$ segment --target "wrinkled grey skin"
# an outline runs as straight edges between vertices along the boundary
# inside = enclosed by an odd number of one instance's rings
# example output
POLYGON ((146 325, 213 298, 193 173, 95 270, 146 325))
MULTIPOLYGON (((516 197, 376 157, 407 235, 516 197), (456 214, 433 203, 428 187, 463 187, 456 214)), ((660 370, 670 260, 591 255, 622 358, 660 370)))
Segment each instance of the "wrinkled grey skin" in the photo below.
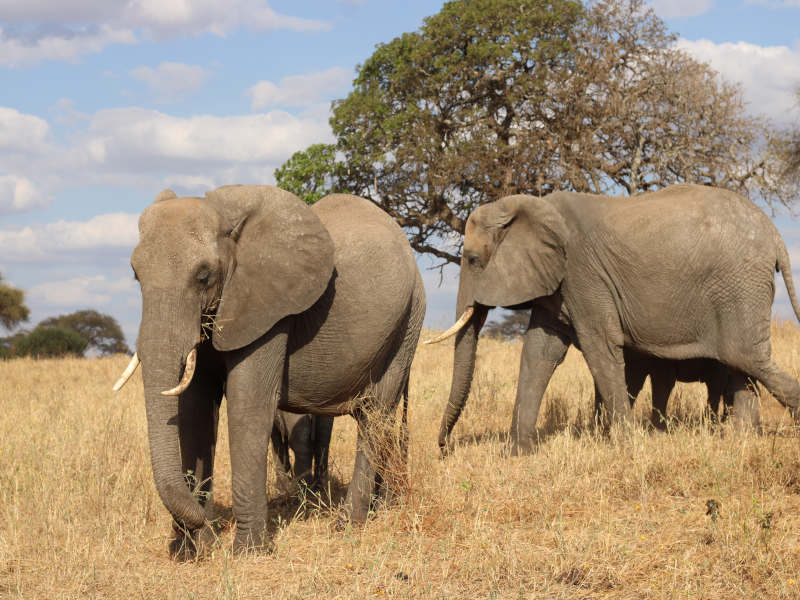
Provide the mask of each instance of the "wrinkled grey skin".
POLYGON ((344 506, 353 522, 365 520, 376 479, 376 451, 385 440, 367 418, 366 409, 388 419, 406 390, 410 367, 424 315, 425 301, 422 281, 406 236, 390 217, 367 200, 347 195, 331 195, 310 207, 293 195, 272 186, 227 186, 207 193, 205 198, 178 198, 167 190, 139 217, 140 240, 130 260, 141 286, 143 305, 137 348, 142 364, 151 457, 156 487, 165 506, 184 531, 195 532, 204 526, 210 506, 219 403, 224 389, 227 402, 232 478, 233 511, 237 521, 234 551, 267 546, 266 456, 277 409, 326 416, 353 415, 360 425, 354 471, 344 506), (196 373, 189 388, 177 398, 160 394, 179 382, 188 355, 195 346, 198 351, 196 373), (183 478, 188 469, 194 473, 197 486, 192 491, 183 478))
POLYGON ((328 455, 333 425, 333 417, 298 414, 277 410, 271 436, 273 450, 279 464, 286 474, 308 488, 322 490, 328 475, 328 455), (294 464, 292 464, 289 452, 290 448, 294 455, 294 464))
POLYGON ((613 197, 561 192, 544 197, 512 196, 474 210, 466 225, 456 314, 473 305, 476 313, 456 337, 451 391, 440 429, 439 445, 446 452, 450 434, 466 400, 472 379, 478 333, 490 306, 532 307, 530 324, 525 336, 510 435, 513 452, 529 452, 536 444, 535 430, 541 399, 554 370, 572 343, 582 350, 604 405, 607 423, 628 420, 631 412, 626 386, 623 347, 660 358, 675 360, 706 358, 717 360, 730 370, 727 392, 734 401, 734 416, 751 419, 752 394, 747 391, 747 377, 761 382, 775 397, 794 412, 800 401, 800 384, 771 361, 770 324, 775 269, 781 270, 795 313, 800 317, 786 248, 770 219, 749 201, 729 191, 683 183, 657 192, 630 197, 613 197))

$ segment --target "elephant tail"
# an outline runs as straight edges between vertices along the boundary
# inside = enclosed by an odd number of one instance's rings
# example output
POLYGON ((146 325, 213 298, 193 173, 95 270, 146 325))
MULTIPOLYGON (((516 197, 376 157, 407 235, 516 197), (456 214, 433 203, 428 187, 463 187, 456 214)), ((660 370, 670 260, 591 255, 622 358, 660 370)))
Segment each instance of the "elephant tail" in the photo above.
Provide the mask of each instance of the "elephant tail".
POLYGON ((781 272, 793 310, 798 320, 800 320, 800 304, 797 297, 793 281, 790 262, 788 252, 782 239, 776 234, 778 250, 777 263, 777 270, 781 272))

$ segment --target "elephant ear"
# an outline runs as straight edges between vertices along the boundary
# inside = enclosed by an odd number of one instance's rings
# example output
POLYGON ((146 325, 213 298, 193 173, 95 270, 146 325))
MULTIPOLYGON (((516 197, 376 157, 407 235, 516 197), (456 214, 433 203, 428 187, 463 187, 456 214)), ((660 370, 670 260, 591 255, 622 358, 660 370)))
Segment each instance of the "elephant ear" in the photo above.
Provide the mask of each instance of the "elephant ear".
POLYGON ((496 242, 492 253, 484 269, 475 275, 474 297, 477 302, 489 306, 512 306, 552 294, 558 289, 565 274, 568 231, 565 221, 550 201, 531 196, 518 195, 501 198, 493 205, 485 205, 489 213, 486 218, 478 219, 478 227, 485 227, 496 242))
POLYGON ((245 347, 267 332, 282 318, 305 311, 315 303, 324 292, 332 276, 334 247, 328 231, 314 211, 293 194, 272 186, 226 186, 205 194, 232 227, 229 234, 235 244, 235 259, 228 272, 217 311, 213 344, 216 349, 225 351, 245 347))

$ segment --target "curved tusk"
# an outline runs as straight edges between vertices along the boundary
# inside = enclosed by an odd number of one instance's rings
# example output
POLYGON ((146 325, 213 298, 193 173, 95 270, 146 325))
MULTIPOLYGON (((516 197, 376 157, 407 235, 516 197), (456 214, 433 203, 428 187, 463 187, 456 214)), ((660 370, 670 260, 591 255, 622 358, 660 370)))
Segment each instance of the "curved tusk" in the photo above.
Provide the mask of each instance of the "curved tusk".
POLYGON ((473 315, 474 311, 474 306, 469 306, 462 314, 453 326, 443 333, 433 338, 423 341, 423 345, 431 344, 440 342, 454 335, 467 324, 467 323, 473 315))
POLYGON ((192 380, 195 371, 197 350, 193 348, 187 357, 186 364, 183 376, 177 386, 169 390, 163 391, 160 394, 167 396, 177 396, 186 390, 189 386, 192 380))
POLYGON ((112 388, 114 392, 119 391, 125 384, 129 379, 139 365, 140 361, 138 357, 138 353, 134 353, 128 365, 112 388))

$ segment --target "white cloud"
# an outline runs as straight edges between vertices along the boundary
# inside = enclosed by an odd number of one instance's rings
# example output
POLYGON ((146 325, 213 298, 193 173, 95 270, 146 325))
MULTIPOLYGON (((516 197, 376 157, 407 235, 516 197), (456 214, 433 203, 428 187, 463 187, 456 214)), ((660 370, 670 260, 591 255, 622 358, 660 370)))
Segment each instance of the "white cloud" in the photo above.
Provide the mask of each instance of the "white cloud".
POLYGON ((19 153, 38 152, 43 150, 50 135, 50 125, 44 120, 35 116, 21 113, 14 109, 0 106, 0 153, 7 152, 19 153))
POLYGON ((0 230, 0 254, 5 262, 34 262, 50 260, 54 257, 62 258, 69 253, 94 252, 105 249, 124 249, 128 251, 134 247, 138 241, 138 215, 127 213, 116 213, 96 216, 87 221, 66 221, 37 225, 30 225, 16 230, 0 230))
POLYGON ((316 31, 329 30, 331 26, 327 22, 284 15, 273 10, 265 0, 231 0, 225 3, 214 0, 106 0, 102 3, 91 0, 62 0, 56 3, 49 0, 0 0, 0 21, 6 28, 0 30, 0 65, 15 66, 46 60, 74 60, 87 53, 98 52, 108 45, 121 43, 128 44, 137 42, 136 31, 148 36, 162 39, 205 34, 224 36, 242 27, 257 31, 286 29, 296 31, 316 31))
POLYGON ((6 213, 23 212, 37 207, 46 205, 48 201, 34 185, 31 181, 23 177, 11 175, 0 175, 0 214, 6 213))
POLYGON ((713 0, 650 0, 649 4, 660 17, 665 18, 692 17, 702 14, 710 10, 714 3, 713 0))
POLYGON ((185 118, 172 116, 156 111, 132 108, 100 111, 92 118, 87 136, 82 144, 85 155, 95 166, 125 172, 169 171, 175 176, 197 175, 206 176, 215 171, 237 165, 280 164, 294 152, 313 143, 332 139, 327 123, 315 119, 299 118, 281 111, 253 115, 220 117, 207 115, 185 118))
POLYGON ((104 25, 99 27, 72 29, 68 32, 44 33, 39 36, 16 37, 8 36, 5 29, 0 28, 0 66, 18 67, 47 60, 74 61, 86 54, 95 53, 112 44, 131 44, 137 42, 133 31, 126 29, 119 29, 104 25))
POLYGON ((39 284, 27 291, 27 297, 33 303, 50 307, 90 307, 109 305, 113 297, 117 295, 129 295, 136 291, 137 286, 132 277, 124 279, 112 280, 103 275, 78 277, 60 281, 52 281, 39 284))
POLYGON ((156 101, 160 103, 168 103, 182 99, 188 93, 198 89, 207 81, 211 74, 208 70, 198 66, 193 66, 175 62, 162 62, 155 68, 143 66, 134 70, 130 73, 134 78, 147 84, 151 93, 155 96, 156 101))
POLYGON ((345 91, 351 82, 353 76, 351 70, 341 67, 334 67, 324 71, 308 74, 285 77, 277 84, 270 81, 260 81, 246 91, 251 98, 251 107, 255 110, 278 106, 283 107, 305 107, 320 103, 334 94, 345 91))
POLYGON ((800 50, 793 50, 786 46, 760 46, 745 42, 727 42, 718 44, 708 40, 691 41, 682 39, 677 42, 677 46, 701 61, 707 62, 727 80, 742 83, 745 99, 749 104, 749 108, 753 113, 764 114, 778 120, 790 119, 796 103, 795 89, 800 83, 800 50))
MULTIPOLYGON (((310 108, 297 116, 281 111, 246 115, 177 117, 159 111, 134 108, 104 110, 91 115, 65 113, 73 129, 67 143, 54 141, 48 122, 38 117, 0 106, 0 174, 24 179, 44 198, 67 185, 118 186, 152 190, 175 186, 178 193, 198 192, 227 183, 274 183, 273 171, 295 152, 317 142, 328 142, 334 140, 328 122, 328 108, 320 106, 310 108)), ((11 182, 6 178, 1 211, 33 206, 35 195, 25 202, 9 200, 11 182)), ((53 118, 58 120, 64 108, 71 109, 67 102, 58 108, 53 118)), ((24 182, 18 193, 25 194, 24 182)))

